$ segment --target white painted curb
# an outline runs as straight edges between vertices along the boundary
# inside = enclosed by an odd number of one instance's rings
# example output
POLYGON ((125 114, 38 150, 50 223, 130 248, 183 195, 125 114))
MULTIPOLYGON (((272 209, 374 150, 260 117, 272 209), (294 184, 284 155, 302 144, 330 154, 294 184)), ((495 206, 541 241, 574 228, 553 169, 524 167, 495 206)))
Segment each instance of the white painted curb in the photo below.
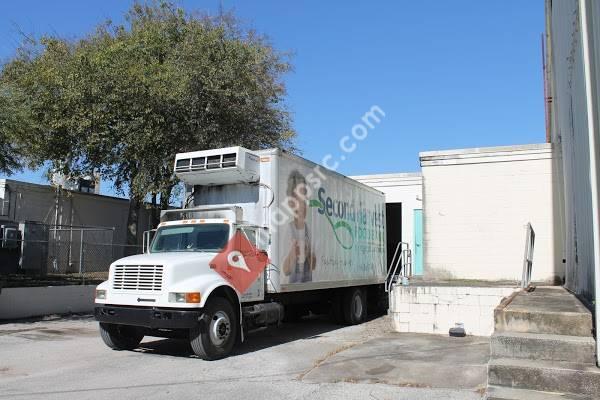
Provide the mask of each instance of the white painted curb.
POLYGON ((48 315, 52 314, 83 313, 92 312, 94 308, 94 293, 96 285, 78 285, 76 286, 59 286, 37 287, 9 288, 3 288, 0 293, 0 320, 16 319, 48 315))

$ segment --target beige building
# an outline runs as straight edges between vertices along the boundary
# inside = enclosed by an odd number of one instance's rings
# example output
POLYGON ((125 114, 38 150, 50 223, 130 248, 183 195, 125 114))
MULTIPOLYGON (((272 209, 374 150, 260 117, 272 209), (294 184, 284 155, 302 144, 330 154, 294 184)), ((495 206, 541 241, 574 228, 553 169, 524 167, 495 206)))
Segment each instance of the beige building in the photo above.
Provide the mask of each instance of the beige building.
POLYGON ((379 190, 385 194, 386 200, 387 239, 388 253, 388 264, 391 260, 395 247, 399 241, 406 242, 413 251, 413 274, 422 275, 422 201, 423 192, 422 175, 418 173, 394 173, 392 174, 384 174, 355 176, 351 177, 356 180, 379 190), (415 251, 421 246, 421 251, 415 251))
POLYGON ((551 144, 526 145, 424 152, 420 153, 423 178, 424 230, 425 253, 424 274, 426 278, 439 279, 507 280, 518 281, 522 276, 527 223, 531 224, 535 232, 534 264, 532 279, 539 282, 562 283, 564 276, 561 223, 556 205, 560 190, 553 172, 553 153, 551 144))

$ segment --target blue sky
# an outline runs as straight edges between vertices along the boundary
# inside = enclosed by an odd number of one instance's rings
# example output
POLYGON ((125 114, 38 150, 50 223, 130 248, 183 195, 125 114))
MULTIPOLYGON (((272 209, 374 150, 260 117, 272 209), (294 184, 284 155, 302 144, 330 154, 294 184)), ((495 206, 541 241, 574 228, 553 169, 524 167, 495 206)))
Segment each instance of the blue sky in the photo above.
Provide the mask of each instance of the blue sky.
MULTIPOLYGON (((294 71, 285 77, 288 89, 287 104, 293 115, 299 146, 306 158, 319 162, 327 154, 339 155, 339 139, 351 133, 352 128, 373 105, 378 105, 386 115, 338 168, 346 175, 359 174, 418 171, 418 151, 544 142, 545 138, 540 36, 544 29, 543 0, 469 1, 447 1, 443 0, 360 2, 338 1, 223 1, 179 1, 187 9, 215 12, 221 3, 225 9, 230 9, 249 26, 268 36, 277 49, 293 52, 294 71)), ((108 17, 118 23, 131 3, 123 0, 69 1, 22 1, 0 3, 0 58, 4 60, 12 55, 20 39, 19 30, 36 35, 51 32, 67 37, 78 37, 108 17)), ((39 171, 28 171, 12 177, 38 183, 45 182, 39 171)), ((104 193, 111 194, 110 185, 105 185, 104 193)))

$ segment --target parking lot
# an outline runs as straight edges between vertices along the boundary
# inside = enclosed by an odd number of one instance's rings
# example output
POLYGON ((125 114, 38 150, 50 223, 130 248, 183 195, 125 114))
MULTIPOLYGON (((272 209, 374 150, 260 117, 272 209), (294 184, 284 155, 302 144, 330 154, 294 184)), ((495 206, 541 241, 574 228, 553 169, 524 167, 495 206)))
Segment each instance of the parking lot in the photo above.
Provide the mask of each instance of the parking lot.
POLYGON ((162 398, 259 399, 422 399, 480 399, 484 390, 489 343, 486 338, 457 339, 440 336, 392 333, 388 317, 380 317, 358 326, 344 327, 332 324, 322 317, 251 333, 233 356, 223 360, 208 362, 195 358, 186 341, 146 337, 138 350, 118 352, 108 349, 99 338, 96 322, 89 316, 70 316, 0 324, 0 398, 45 399, 158 399, 162 398))

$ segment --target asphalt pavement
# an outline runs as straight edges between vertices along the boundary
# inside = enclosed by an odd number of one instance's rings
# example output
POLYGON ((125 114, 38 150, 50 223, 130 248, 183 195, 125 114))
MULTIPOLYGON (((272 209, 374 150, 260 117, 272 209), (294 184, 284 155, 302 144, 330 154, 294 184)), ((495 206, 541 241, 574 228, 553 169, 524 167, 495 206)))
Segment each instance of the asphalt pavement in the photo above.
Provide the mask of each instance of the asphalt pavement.
POLYGON ((147 337, 136 351, 112 351, 104 345, 99 336, 96 323, 91 316, 69 316, 0 324, 0 399, 163 399, 167 398, 264 400, 269 399, 481 399, 485 385, 485 375, 490 343, 486 338, 454 339, 440 336, 393 333, 388 317, 380 317, 358 326, 342 327, 319 317, 251 333, 231 357, 219 361, 207 362, 194 357, 187 341, 147 337))

